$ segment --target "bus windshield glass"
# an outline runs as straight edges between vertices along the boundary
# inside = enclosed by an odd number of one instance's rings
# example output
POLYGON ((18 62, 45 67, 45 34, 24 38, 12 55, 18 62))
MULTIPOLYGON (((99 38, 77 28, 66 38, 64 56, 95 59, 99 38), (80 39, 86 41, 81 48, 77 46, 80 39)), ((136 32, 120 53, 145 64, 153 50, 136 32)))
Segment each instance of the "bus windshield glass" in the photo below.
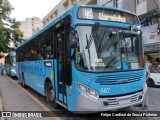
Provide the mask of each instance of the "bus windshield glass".
POLYGON ((141 46, 140 31, 131 31, 130 29, 126 29, 111 27, 103 27, 96 25, 94 26, 77 26, 76 29, 78 34, 79 40, 77 44, 76 50, 75 61, 76 66, 79 70, 93 72, 99 72, 120 71, 143 69, 143 62, 140 58, 141 53, 140 46, 141 46))
POLYGON ((14 66, 16 66, 16 58, 17 57, 13 56, 11 58, 11 64, 14 66))

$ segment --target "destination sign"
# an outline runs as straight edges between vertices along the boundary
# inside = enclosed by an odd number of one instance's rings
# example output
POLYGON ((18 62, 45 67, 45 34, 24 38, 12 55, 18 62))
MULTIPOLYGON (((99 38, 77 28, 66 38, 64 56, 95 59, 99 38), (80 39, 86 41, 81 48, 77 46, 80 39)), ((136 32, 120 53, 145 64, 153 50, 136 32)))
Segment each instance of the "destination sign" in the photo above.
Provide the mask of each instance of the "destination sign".
POLYGON ((107 21, 120 22, 134 24, 138 25, 139 24, 138 19, 139 18, 135 15, 125 12, 114 10, 109 9, 105 9, 91 8, 81 7, 78 12, 78 18, 81 19, 89 19, 102 20, 107 21))

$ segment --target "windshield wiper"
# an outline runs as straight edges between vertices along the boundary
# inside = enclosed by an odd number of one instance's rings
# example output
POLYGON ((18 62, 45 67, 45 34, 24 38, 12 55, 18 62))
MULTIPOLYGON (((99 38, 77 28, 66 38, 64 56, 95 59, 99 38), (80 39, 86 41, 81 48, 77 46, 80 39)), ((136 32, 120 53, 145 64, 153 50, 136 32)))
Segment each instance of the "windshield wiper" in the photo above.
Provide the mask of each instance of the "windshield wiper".
POLYGON ((122 37, 123 35, 122 41, 123 39, 125 43, 124 47, 121 48, 122 49, 123 48, 123 51, 121 50, 124 54, 126 51, 127 55, 128 58, 128 50, 127 46, 130 44, 126 42, 128 41, 125 40, 126 36, 124 35, 126 34, 122 29, 122 37))
POLYGON ((89 49, 93 40, 95 40, 93 38, 94 34, 98 31, 99 25, 99 23, 96 23, 93 29, 91 34, 90 35, 89 40, 86 34, 86 36, 87 40, 86 38, 87 42, 86 49, 89 49))

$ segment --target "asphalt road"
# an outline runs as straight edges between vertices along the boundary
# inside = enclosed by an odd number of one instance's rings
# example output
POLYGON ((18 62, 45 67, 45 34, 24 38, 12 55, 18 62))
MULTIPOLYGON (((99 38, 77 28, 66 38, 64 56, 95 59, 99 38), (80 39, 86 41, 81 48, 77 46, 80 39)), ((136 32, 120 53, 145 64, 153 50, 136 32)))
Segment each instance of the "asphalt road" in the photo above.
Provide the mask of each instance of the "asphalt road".
MULTIPOLYGON (((159 120, 160 118, 160 117, 102 117, 101 118, 100 113, 96 114, 84 115, 74 114, 61 107, 57 110, 53 109, 52 104, 45 101, 45 97, 44 97, 29 87, 24 89, 21 87, 21 83, 18 79, 14 78, 11 79, 11 78, 6 75, 2 76, 0 76, 0 94, 2 99, 3 107, 5 111, 53 111, 50 115, 56 116, 56 118, 51 117, 43 118, 26 118, 22 120, 28 119, 26 120, 37 120, 50 119, 54 120, 53 119, 59 120, 57 119, 68 120, 80 120, 78 119, 85 120, 97 119, 99 120, 103 119, 116 120, 159 120), (69 117, 66 116, 71 116, 69 117)), ((159 111, 160 113, 160 87, 153 87, 155 88, 150 88, 148 89, 149 103, 149 110, 147 111, 159 111)), ((131 107, 133 108, 123 109, 126 111, 144 111, 142 110, 143 109, 131 107)), ((22 119, 22 118, 7 118, 7 120, 11 120, 16 119, 14 120, 22 119)))

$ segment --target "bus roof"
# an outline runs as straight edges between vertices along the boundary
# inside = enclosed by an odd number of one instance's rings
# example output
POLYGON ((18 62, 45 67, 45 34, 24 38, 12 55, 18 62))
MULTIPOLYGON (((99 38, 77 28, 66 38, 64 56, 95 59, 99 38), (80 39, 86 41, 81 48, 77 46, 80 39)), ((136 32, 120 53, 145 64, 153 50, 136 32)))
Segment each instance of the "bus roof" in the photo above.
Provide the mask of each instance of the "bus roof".
POLYGON ((113 7, 109 6, 105 6, 91 5, 76 5, 74 6, 68 10, 66 11, 61 15, 51 22, 45 26, 40 30, 28 39, 21 44, 16 48, 14 49, 16 50, 24 45, 30 41, 34 38, 41 34, 42 33, 46 30, 53 26, 55 24, 59 21, 66 17, 67 15, 71 15, 72 14, 71 11, 76 12, 74 11, 79 9, 77 8, 84 7, 99 8, 103 9, 107 9, 119 11, 124 12, 137 16, 136 14, 132 13, 129 11, 113 7))

